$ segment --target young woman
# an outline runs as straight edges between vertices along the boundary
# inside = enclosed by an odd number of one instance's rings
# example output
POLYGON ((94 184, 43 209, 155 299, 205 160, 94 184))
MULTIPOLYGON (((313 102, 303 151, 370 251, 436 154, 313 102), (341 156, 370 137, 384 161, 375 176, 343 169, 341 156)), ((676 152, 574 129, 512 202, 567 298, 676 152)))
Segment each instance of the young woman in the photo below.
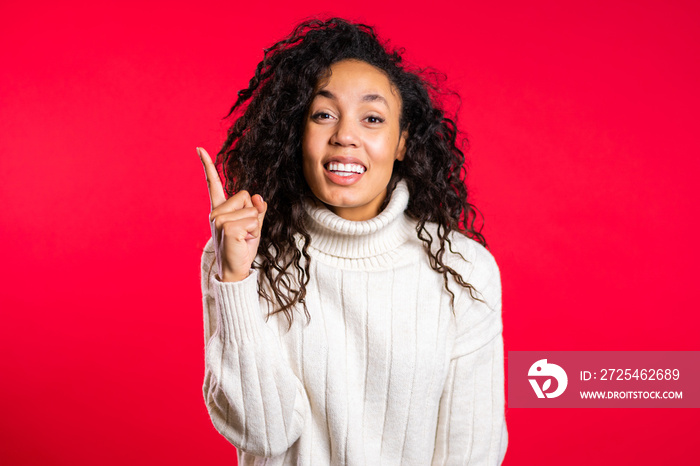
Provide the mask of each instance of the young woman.
POLYGON ((464 157, 456 143, 456 128, 431 99, 428 84, 415 73, 406 70, 398 53, 386 50, 369 27, 336 19, 301 23, 290 36, 267 50, 247 88, 241 91, 231 113, 238 116, 218 157, 223 167, 223 184, 209 154, 198 147, 210 190, 212 239, 205 248, 202 265, 206 368, 203 393, 214 427, 237 448, 241 465, 310 465, 501 464, 507 443, 504 409, 503 353, 499 270, 473 225, 475 213, 461 179, 464 157))

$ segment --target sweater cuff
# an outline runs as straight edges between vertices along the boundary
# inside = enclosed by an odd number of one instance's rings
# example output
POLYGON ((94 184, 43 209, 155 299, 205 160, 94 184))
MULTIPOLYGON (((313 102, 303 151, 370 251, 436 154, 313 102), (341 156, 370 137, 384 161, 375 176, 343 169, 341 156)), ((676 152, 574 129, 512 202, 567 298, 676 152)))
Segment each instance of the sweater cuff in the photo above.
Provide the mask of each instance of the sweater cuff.
POLYGON ((252 270, 247 278, 238 282, 221 282, 216 276, 212 280, 219 322, 219 331, 224 339, 235 344, 245 341, 257 342, 261 337, 261 330, 266 324, 261 312, 257 284, 258 274, 257 270, 252 270))

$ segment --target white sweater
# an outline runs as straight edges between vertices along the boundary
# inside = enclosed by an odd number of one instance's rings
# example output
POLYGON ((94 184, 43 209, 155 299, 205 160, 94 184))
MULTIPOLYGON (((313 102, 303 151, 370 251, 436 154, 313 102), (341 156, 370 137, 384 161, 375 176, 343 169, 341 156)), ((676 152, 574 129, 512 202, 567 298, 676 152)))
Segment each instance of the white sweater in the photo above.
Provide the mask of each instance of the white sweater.
POLYGON ((505 422, 500 275, 494 259, 481 245, 457 233, 452 236, 453 250, 461 253, 466 260, 447 252, 444 259, 478 290, 485 302, 473 300, 467 290, 449 281, 456 297, 453 314, 442 276, 431 269, 422 242, 417 238, 414 221, 403 215, 409 200, 406 184, 399 182, 386 209, 373 219, 357 222, 342 219, 324 207, 306 206, 311 242, 310 280, 306 300, 311 319, 308 326, 303 312, 296 313, 290 332, 282 312, 267 318, 269 303, 258 296, 258 272, 237 283, 221 283, 211 268, 214 257, 211 240, 206 246, 202 261, 205 349, 204 400, 215 428, 238 449, 239 465, 462 465, 496 465, 502 462, 508 441, 505 422))

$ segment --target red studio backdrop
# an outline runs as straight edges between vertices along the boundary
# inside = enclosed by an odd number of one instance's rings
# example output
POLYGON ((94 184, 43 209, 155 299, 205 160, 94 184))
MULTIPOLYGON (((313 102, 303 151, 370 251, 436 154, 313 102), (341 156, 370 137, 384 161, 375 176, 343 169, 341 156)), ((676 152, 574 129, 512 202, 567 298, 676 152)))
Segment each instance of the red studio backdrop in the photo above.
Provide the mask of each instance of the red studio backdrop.
MULTIPOLYGON (((212 427, 203 400, 204 347, 199 272, 200 251, 209 236, 207 189, 195 146, 217 152, 226 128, 222 119, 267 47, 307 16, 341 16, 371 24, 415 65, 433 67, 447 74, 447 85, 462 96, 459 124, 470 140, 470 183, 475 202, 485 216, 484 233, 502 270, 505 350, 700 350, 696 268, 700 258, 697 236, 699 155, 700 14, 697 2, 668 0, 567 2, 383 2, 359 0, 338 8, 326 2, 3 2, 0 6, 0 219, 2 271, 0 298, 0 463, 10 465, 235 464, 235 449, 212 427)), ((691 448, 700 430, 700 417, 694 409, 507 409, 510 440, 505 465, 688 464, 698 456, 691 448)))

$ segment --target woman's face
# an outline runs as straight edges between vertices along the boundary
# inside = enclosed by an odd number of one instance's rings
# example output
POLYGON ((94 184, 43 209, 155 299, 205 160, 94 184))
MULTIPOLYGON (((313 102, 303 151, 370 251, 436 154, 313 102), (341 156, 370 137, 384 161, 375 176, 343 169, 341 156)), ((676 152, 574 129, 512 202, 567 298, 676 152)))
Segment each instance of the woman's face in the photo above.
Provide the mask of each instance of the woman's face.
POLYGON ((304 176, 313 194, 339 216, 346 219, 356 221, 366 220, 376 216, 387 194, 387 186, 391 177, 394 161, 404 159, 406 133, 400 131, 401 99, 385 74, 373 66, 359 60, 344 60, 331 65, 328 79, 320 80, 306 118, 302 143, 304 176))

